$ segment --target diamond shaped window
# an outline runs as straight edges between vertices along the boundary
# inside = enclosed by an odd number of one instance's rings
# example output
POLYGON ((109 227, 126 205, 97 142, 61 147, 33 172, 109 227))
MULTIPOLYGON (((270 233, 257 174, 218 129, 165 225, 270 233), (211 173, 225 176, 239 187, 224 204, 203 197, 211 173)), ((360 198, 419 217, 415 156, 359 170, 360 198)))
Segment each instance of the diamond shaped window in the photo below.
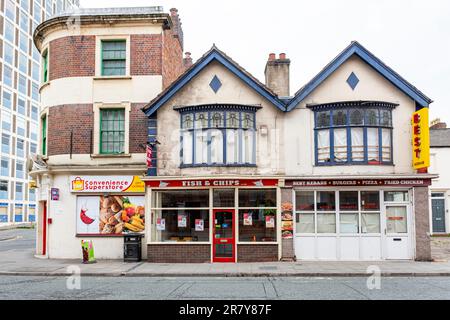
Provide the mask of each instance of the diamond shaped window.
POLYGON ((221 81, 220 80, 217 76, 214 76, 214 77, 210 83, 210 86, 212 90, 216 93, 218 92, 222 85, 221 81))
POLYGON ((356 90, 355 89, 358 84, 360 80, 358 78, 355 74, 355 73, 352 72, 348 79, 347 78, 347 82, 352 89, 352 90, 356 90))

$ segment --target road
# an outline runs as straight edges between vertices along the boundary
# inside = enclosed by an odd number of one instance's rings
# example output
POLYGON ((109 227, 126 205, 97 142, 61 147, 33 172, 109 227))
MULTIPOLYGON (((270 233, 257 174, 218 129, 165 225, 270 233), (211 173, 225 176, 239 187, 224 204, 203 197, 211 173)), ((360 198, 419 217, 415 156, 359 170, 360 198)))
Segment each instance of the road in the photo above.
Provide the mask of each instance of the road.
POLYGON ((366 285, 366 278, 126 278, 84 277, 80 279, 81 289, 68 290, 67 283, 71 286, 76 283, 72 279, 53 277, 0 277, 0 300, 19 299, 29 300, 38 299, 56 299, 73 300, 96 299, 103 300, 114 299, 127 300, 146 299, 181 300, 185 299, 198 300, 216 299, 223 300, 268 299, 293 300, 334 300, 338 299, 365 300, 373 299, 377 300, 450 299, 450 278, 382 278, 380 290, 369 290, 366 285))
POLYGON ((35 229, 14 229, 12 230, 4 230, 0 231, 0 251, 13 250, 34 250, 35 247, 36 231, 35 229))

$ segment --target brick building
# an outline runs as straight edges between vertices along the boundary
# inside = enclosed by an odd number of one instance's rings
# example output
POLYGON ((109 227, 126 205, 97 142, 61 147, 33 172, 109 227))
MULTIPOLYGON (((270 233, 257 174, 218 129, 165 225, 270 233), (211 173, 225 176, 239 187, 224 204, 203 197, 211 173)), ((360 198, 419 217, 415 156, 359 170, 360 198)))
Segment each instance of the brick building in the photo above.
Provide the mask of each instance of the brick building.
POLYGON ((183 60, 183 37, 180 19, 175 8, 169 14, 154 8, 83 10, 74 28, 67 28, 68 15, 56 17, 40 25, 35 34, 35 43, 48 63, 48 81, 42 86, 42 113, 43 131, 41 147, 45 162, 42 169, 32 171, 39 183, 39 254, 52 258, 75 258, 80 256, 79 240, 93 238, 97 258, 123 258, 123 233, 136 232, 144 234, 144 256, 151 262, 239 262, 293 260, 339 260, 430 259, 428 187, 436 176, 428 173, 416 158, 428 151, 426 139, 412 139, 427 128, 425 113, 432 101, 357 42, 353 42, 308 83, 292 96, 289 87, 290 60, 283 54, 270 54, 265 68, 266 84, 262 83, 214 45, 193 65, 188 52, 183 60))

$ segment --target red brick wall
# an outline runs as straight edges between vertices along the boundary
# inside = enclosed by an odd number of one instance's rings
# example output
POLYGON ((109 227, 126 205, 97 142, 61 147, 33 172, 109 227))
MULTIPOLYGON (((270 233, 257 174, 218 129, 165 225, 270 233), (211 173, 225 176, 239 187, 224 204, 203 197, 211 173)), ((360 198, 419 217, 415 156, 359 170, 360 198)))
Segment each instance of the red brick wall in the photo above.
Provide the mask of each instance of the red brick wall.
POLYGON ((130 124, 129 141, 130 141, 129 150, 130 153, 144 153, 147 151, 141 147, 140 148, 140 144, 146 145, 148 138, 148 119, 145 114, 141 109, 147 104, 145 103, 133 103, 131 106, 130 120, 130 124))
POLYGON ((165 30, 163 38, 162 59, 162 67, 163 85, 163 89, 165 89, 184 72, 183 55, 181 44, 177 38, 173 36, 173 30, 165 30))
POLYGON ((73 129, 73 137, 72 154, 91 154, 91 130, 93 130, 93 104, 84 104, 82 105, 63 105, 49 108, 48 121, 48 135, 47 139, 48 143, 48 156, 66 154, 70 154, 70 134, 73 129))
POLYGON ((141 35, 131 35, 130 39, 131 39, 130 49, 131 53, 131 69, 130 71, 132 76, 137 75, 162 75, 162 69, 161 65, 162 57, 162 35, 150 34, 145 34, 141 35))
POLYGON ((56 39, 50 42, 50 52, 49 61, 50 65, 49 72, 49 81, 66 77, 95 76, 95 52, 96 40, 95 36, 69 36, 62 38, 56 39))
POLYGON ((189 244, 174 245, 154 244, 149 244, 147 252, 148 262, 155 263, 209 263, 211 260, 211 245, 207 244, 203 245, 189 244))
POLYGON ((278 261, 278 244, 260 244, 256 245, 252 244, 238 244, 237 249, 237 262, 271 262, 278 261))
MULTIPOLYGON (((66 105, 50 107, 48 119, 48 155, 51 156, 65 154, 70 154, 70 134, 73 130, 72 151, 73 154, 91 154, 91 132, 94 128, 94 123, 93 104, 73 105, 66 105)), ((145 149, 141 148, 140 144, 146 144, 148 132, 147 118, 141 109, 145 104, 143 103, 137 103, 131 105, 129 141, 130 141, 129 153, 145 153, 145 149)))

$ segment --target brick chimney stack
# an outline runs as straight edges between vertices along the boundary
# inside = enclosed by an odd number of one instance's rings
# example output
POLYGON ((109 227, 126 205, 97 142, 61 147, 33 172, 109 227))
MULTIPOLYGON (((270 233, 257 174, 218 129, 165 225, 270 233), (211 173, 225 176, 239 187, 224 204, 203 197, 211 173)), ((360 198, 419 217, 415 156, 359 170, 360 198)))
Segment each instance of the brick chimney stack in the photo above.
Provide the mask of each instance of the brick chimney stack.
POLYGON ((178 38, 181 45, 182 49, 184 48, 184 37, 182 27, 181 19, 179 18, 178 9, 174 8, 171 8, 170 11, 171 18, 173 23, 174 27, 173 33, 174 37, 178 38))
POLYGON ((436 120, 431 121, 430 129, 433 130, 446 129, 447 127, 446 123, 441 121, 439 118, 435 119, 436 120))
POLYGON ((183 60, 183 64, 185 69, 186 70, 192 66, 193 62, 191 55, 191 53, 189 52, 185 52, 185 56, 183 60))
POLYGON ((290 59, 287 58, 285 53, 280 53, 278 59, 276 59, 276 55, 274 53, 270 53, 265 70, 265 80, 266 86, 276 93, 280 97, 288 97, 290 94, 290 59))

